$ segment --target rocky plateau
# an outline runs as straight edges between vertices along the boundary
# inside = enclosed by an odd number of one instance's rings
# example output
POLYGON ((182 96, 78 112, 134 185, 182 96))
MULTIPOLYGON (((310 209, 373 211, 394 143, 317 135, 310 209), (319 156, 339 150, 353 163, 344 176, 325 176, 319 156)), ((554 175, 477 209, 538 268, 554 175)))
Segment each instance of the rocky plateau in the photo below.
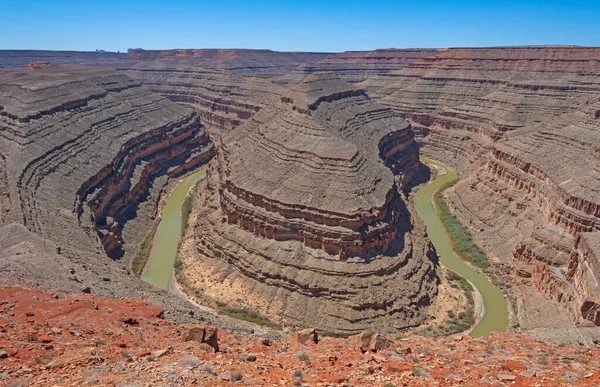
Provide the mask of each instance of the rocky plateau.
MULTIPOLYGON (((353 334, 368 329, 391 332, 425 322, 438 285, 435 254, 410 203, 411 189, 428 177, 418 157, 420 153, 459 169, 462 179, 444 193, 446 203, 490 259, 490 272, 511 302, 511 330, 546 340, 595 345, 600 337, 600 242, 600 49, 579 47, 506 47, 393 50, 338 53, 281 53, 265 50, 198 50, 134 51, 130 54, 0 51, 0 96, 0 285, 37 287, 63 295, 87 292, 114 299, 126 296, 153 301, 169 319, 210 323, 224 329, 278 335, 265 329, 199 309, 174 295, 156 290, 129 273, 130 260, 156 218, 161 196, 185 173, 209 162, 208 177, 195 188, 197 199, 181 253, 183 279, 201 293, 203 302, 246 307, 287 324, 353 334)), ((596 375, 576 361, 567 363, 551 353, 580 355, 581 348, 557 347, 512 333, 483 340, 452 341, 409 338, 411 346, 427 346, 434 354, 403 362, 411 367, 397 375, 385 374, 390 356, 371 375, 371 385, 388 381, 407 385, 458 384, 457 379, 438 379, 432 367, 452 367, 450 374, 468 382, 497 381, 501 359, 517 358, 526 367, 502 383, 555 385, 593 381, 596 375), (482 353, 491 347, 494 361, 463 358, 464 353, 482 353), (552 367, 525 357, 544 353, 552 367), (415 366, 433 378, 415 377, 415 366), (463 351, 455 362, 451 345, 463 351), (479 371, 467 375, 463 369, 473 367, 479 371)), ((283 365, 269 377, 294 381, 291 373, 299 367, 309 383, 321 381, 340 365, 318 361, 320 370, 307 368, 282 348, 308 352, 311 359, 323 353, 322 343, 299 350, 290 338, 264 349, 258 338, 223 335, 240 352, 264 353, 257 363, 240 362, 233 352, 209 359, 218 363, 216 374, 175 365, 189 350, 182 347, 166 357, 179 375, 226 384, 222 372, 267 374, 266 358, 283 365)), ((329 349, 352 355, 336 383, 357 384, 361 370, 352 368, 370 357, 360 354, 351 340, 323 339, 329 349)), ((41 384, 41 370, 18 360, 20 368, 4 366, 2 375, 14 380, 29 377, 41 384)), ((70 375, 84 380, 89 370, 105 366, 117 374, 109 354, 96 365, 76 366, 70 375)), ((144 373, 150 385, 156 373, 167 379, 172 369, 144 373)), ((125 371, 110 378, 117 384, 133 382, 125 371)), ((143 374, 140 359, 135 358, 132 373, 143 374)), ((45 351, 41 343, 31 342, 32 351, 45 351)), ((210 356, 193 352, 203 364, 210 356)), ((598 360, 586 352, 588 365, 598 360)), ((244 378, 258 386, 263 380, 244 378)))

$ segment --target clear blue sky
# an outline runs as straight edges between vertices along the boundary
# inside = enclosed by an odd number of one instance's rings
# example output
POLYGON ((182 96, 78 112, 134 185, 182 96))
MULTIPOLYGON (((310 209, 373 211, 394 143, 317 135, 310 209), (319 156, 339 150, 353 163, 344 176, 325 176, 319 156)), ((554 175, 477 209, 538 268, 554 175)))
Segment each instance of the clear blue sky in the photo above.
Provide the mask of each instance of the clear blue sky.
POLYGON ((600 0, 474 1, 402 1, 307 0, 297 1, 204 1, 182 0, 164 1, 70 0, 0 0, 0 49, 109 50, 113 51, 136 47, 149 49, 186 48, 266 48, 285 51, 339 51, 384 48, 567 44, 600 46, 600 0))

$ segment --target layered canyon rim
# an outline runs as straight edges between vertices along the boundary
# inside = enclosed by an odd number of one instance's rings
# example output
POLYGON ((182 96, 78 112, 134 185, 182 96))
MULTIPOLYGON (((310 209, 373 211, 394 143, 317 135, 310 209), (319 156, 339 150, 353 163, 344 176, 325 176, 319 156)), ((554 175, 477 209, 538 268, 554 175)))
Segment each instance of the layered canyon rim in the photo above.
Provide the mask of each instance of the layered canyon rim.
MULTIPOLYGON (((512 302, 511 329, 547 339, 591 343, 599 337, 600 302, 598 298, 600 209, 600 49, 577 47, 503 47, 393 50, 339 53, 282 53, 266 50, 135 50, 126 55, 0 51, 0 100, 0 168, 2 240, 2 285, 38 286, 65 293, 88 291, 109 297, 134 296, 169 305, 183 319, 186 302, 142 283, 126 271, 155 220, 161 196, 185 173, 209 162, 209 176, 196 188, 197 200, 190 232, 194 241, 182 260, 185 275, 210 300, 243 307, 296 324, 350 333, 369 328, 389 331, 422 323, 437 289, 436 256, 409 201, 410 191, 426 173, 418 159, 419 153, 456 167, 462 173, 459 183, 445 192, 445 201, 490 259, 490 270, 512 302)), ((221 323, 241 328, 245 323, 227 320, 221 323)), ((203 319, 221 318, 197 311, 203 319)))

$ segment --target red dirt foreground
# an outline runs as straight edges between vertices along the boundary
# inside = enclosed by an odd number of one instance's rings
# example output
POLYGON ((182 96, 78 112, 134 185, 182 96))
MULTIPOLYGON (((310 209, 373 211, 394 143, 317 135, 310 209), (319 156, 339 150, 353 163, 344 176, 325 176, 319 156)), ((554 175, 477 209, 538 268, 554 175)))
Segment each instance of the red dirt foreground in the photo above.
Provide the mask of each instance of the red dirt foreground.
POLYGON ((361 352, 358 336, 345 339, 324 337, 316 343, 293 336, 277 342, 253 336, 239 336, 201 326, 178 326, 162 319, 163 310, 142 301, 127 299, 116 301, 85 295, 57 298, 51 294, 35 290, 18 288, 0 288, 0 386, 74 386, 89 385, 130 386, 187 385, 210 386, 248 385, 257 386, 442 386, 467 385, 560 386, 564 385, 595 386, 600 385, 600 351, 583 347, 560 347, 514 334, 495 334, 487 339, 473 339, 466 337, 435 339, 413 336, 393 342, 377 339, 378 346, 388 346, 376 352, 361 352), (220 352, 213 352, 217 341, 220 352))

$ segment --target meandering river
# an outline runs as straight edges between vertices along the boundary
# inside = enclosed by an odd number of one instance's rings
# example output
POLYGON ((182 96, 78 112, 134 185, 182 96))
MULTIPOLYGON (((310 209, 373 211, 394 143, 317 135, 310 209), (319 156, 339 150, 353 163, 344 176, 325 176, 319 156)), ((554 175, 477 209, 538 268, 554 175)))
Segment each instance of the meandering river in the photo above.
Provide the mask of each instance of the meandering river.
POLYGON ((172 272, 181 238, 181 231, 182 223, 181 212, 183 203, 191 187, 199 180, 205 177, 206 173, 206 168, 202 168, 184 178, 175 188, 167 199, 166 203, 161 211, 161 218, 154 237, 152 250, 148 259, 142 279, 162 289, 168 290, 172 272))
MULTIPOLYGON (((453 252, 452 244, 438 216, 437 210, 433 203, 433 196, 444 184, 458 179, 458 174, 453 168, 428 159, 423 160, 428 163, 437 166, 440 172, 434 181, 420 188, 414 198, 414 203, 418 215, 424 222, 427 228, 428 235, 440 256, 440 260, 443 265, 467 279, 476 287, 483 299, 485 314, 470 334, 475 337, 487 335, 492 331, 506 331, 508 316, 506 301, 499 288, 493 284, 482 274, 470 267, 453 252)), ((179 243, 181 239, 181 213, 183 203, 191 187, 200 179, 205 177, 207 169, 203 168, 187 176, 180 182, 169 196, 166 203, 161 212, 161 219, 156 231, 153 243, 153 247, 143 275, 144 280, 166 290, 169 286, 179 243)))
POLYGON ((458 179, 458 173, 451 167, 435 161, 423 158, 422 161, 437 167, 440 172, 434 181, 420 188, 414 198, 414 203, 418 215, 426 225, 429 237, 439 254, 441 264, 470 281, 477 289, 483 298, 484 308, 484 313, 483 317, 470 334, 475 337, 488 335, 491 331, 506 331, 508 316, 507 303, 499 288, 489 281, 486 276, 470 267, 454 253, 451 242, 440 219, 436 208, 433 202, 433 195, 445 184, 458 179))

